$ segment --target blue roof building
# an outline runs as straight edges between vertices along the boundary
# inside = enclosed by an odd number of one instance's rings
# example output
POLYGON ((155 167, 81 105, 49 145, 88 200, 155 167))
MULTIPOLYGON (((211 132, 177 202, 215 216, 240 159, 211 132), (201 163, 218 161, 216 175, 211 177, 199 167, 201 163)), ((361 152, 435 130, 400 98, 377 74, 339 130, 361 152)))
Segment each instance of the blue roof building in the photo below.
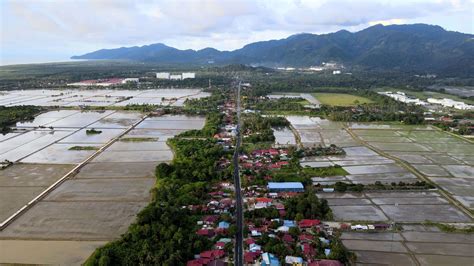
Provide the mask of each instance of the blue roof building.
POLYGON ((284 226, 291 227, 296 227, 296 225, 295 221, 291 220, 284 220, 283 223, 284 226))
POLYGON ((267 187, 270 192, 304 192, 304 187, 302 183, 300 182, 269 182, 267 187))
POLYGON ((280 266, 280 263, 277 257, 270 253, 266 253, 268 252, 262 254, 262 259, 261 266, 280 266))
POLYGON ((221 228, 228 229, 230 225, 228 222, 222 221, 220 223, 219 221, 218 227, 221 228))

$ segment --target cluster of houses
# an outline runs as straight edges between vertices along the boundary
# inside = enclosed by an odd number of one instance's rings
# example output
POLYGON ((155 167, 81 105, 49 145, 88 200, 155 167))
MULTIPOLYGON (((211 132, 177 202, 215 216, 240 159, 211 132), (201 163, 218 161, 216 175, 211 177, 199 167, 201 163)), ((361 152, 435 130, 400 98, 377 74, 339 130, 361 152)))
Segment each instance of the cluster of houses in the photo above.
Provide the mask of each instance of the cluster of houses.
POLYGON ((264 218, 245 219, 245 225, 248 229, 248 235, 245 241, 244 261, 246 265, 331 265, 338 266, 343 264, 337 260, 317 259, 318 255, 317 241, 324 246, 324 255, 328 256, 331 251, 329 247, 331 239, 322 236, 325 235, 332 236, 334 225, 328 225, 317 219, 303 219, 298 221, 285 219, 286 214, 285 210, 284 199, 296 196, 300 193, 304 192, 303 184, 299 182, 269 182, 266 188, 257 186, 253 186, 245 188, 245 196, 244 201, 248 211, 266 208, 274 208, 278 210, 278 216, 272 219, 264 218), (281 241, 290 250, 295 246, 300 249, 298 253, 302 256, 285 256, 284 261, 280 261, 277 255, 268 252, 263 245, 259 245, 260 240, 264 235, 281 241), (298 235, 295 236, 292 232, 292 228, 297 228, 298 235))
POLYGON ((254 150, 250 155, 243 154, 239 156, 239 160, 243 169, 249 169, 259 171, 257 170, 274 169, 279 169, 285 166, 289 165, 288 158, 288 151, 285 149, 276 149, 272 148, 270 149, 254 150))
POLYGON ((234 116, 233 114, 235 110, 235 106, 233 102, 229 101, 222 106, 220 106, 221 111, 224 116, 223 118, 224 126, 220 129, 219 133, 217 133, 212 137, 217 140, 217 143, 223 146, 224 150, 228 150, 232 148, 233 139, 237 134, 237 127, 234 123, 234 116))
MULTIPOLYGON (((195 234, 211 239, 214 244, 212 249, 203 251, 199 254, 196 254, 194 259, 187 262, 187 266, 222 265, 227 265, 230 259, 227 250, 233 250, 234 241, 233 236, 229 233, 229 229, 232 225, 232 219, 235 203, 233 194, 234 188, 233 184, 226 182, 222 182, 217 186, 213 187, 213 191, 209 193, 209 200, 199 205, 188 206, 189 209, 205 214, 197 223, 199 227, 195 234)), ((219 132, 212 137, 217 140, 217 143, 223 146, 224 150, 232 149, 233 139, 236 135, 236 126, 233 122, 235 109, 235 103, 232 101, 228 101, 223 105, 218 107, 224 116, 223 119, 224 125, 220 128, 219 132)), ((228 159, 223 157, 218 162, 218 169, 226 169, 232 164, 228 159)))

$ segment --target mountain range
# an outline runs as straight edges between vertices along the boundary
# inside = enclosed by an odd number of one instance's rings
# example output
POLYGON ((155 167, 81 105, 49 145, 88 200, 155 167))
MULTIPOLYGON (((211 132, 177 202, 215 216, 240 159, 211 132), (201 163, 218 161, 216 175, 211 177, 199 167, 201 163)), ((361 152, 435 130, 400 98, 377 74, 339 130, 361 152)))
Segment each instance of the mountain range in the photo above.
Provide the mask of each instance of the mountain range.
POLYGON ((114 49, 103 49, 82 55, 70 57, 74 59, 113 59, 130 60, 147 62, 179 64, 243 64, 267 66, 282 66, 303 67, 319 65, 323 62, 333 61, 349 66, 356 66, 368 69, 386 69, 409 70, 441 72, 441 71, 474 73, 474 35, 444 30, 441 26, 422 24, 413 24, 409 25, 392 25, 388 26, 376 25, 354 33, 344 30, 321 35, 303 33, 294 35, 284 39, 257 42, 246 45, 240 49, 229 51, 222 51, 212 48, 207 48, 200 50, 180 50, 160 43, 136 47, 125 47, 114 49))

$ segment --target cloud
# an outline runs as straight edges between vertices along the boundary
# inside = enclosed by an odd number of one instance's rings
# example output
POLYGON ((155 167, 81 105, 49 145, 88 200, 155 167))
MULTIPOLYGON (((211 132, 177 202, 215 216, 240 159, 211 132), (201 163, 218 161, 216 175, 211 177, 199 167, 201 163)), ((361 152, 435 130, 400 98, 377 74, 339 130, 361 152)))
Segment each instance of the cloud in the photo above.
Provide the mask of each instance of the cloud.
POLYGON ((1 0, 1 45, 3 51, 9 51, 18 50, 33 46, 37 49, 54 50, 63 53, 78 54, 94 49, 147 44, 158 42, 163 42, 181 48, 192 48, 197 49, 210 46, 220 49, 236 49, 251 41, 281 38, 300 32, 323 33, 344 29, 355 31, 377 23, 388 24, 423 22, 438 24, 455 30, 472 32, 472 16, 473 2, 468 0, 401 0, 396 2, 387 0, 363 0, 359 1, 343 0, 170 0, 146 0, 140 1, 116 0, 1 0))

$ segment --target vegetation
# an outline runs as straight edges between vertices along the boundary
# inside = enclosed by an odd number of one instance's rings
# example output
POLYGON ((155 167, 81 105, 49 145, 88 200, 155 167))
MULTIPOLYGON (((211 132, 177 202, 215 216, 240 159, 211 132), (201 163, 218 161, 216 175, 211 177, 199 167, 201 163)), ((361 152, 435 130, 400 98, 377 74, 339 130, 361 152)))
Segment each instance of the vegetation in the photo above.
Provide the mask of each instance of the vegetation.
POLYGON ((323 104, 333 106, 355 106, 365 104, 373 103, 374 102, 369 99, 364 97, 348 94, 336 93, 314 93, 316 94, 312 94, 323 104))
POLYGON ((0 106, 0 133, 4 134, 10 132, 10 127, 15 125, 18 122, 33 120, 36 115, 40 113, 43 109, 41 107, 33 106, 18 106, 10 107, 0 106))
POLYGON ((97 150, 100 148, 96 146, 73 146, 68 149, 70 150, 78 151, 87 150, 97 150))
POLYGON ((222 120, 223 116, 221 113, 214 112, 210 113, 206 116, 206 123, 202 130, 192 130, 186 131, 178 135, 181 137, 211 137, 219 131, 219 127, 222 123, 222 120))
POLYGON ((263 142, 274 142, 275 138, 273 132, 272 127, 276 127, 276 128, 288 126, 290 125, 288 121, 283 117, 264 117, 257 114, 247 114, 242 117, 242 130, 244 137, 244 142, 254 143, 263 142))
POLYGON ((318 176, 319 177, 332 176, 336 176, 347 175, 348 174, 342 167, 338 165, 333 165, 335 166, 323 167, 303 167, 301 171, 302 174, 312 177, 318 176))
POLYGON ((443 232, 452 233, 466 233, 470 234, 474 233, 474 226, 471 225, 464 227, 459 228, 449 224, 439 223, 430 221, 426 221, 424 224, 424 225, 429 226, 435 226, 443 232))
MULTIPOLYGON (((384 184, 377 180, 374 184, 355 184, 338 181, 334 185, 328 187, 334 187, 335 191, 340 192, 352 191, 356 192, 360 192, 366 190, 411 190, 428 189, 432 189, 436 187, 424 181, 418 181, 411 183, 407 183, 400 181, 399 183, 393 182, 389 184, 384 184)), ((327 187, 329 186, 324 186, 327 187)))
POLYGON ((330 208, 326 199, 319 199, 313 189, 309 188, 304 192, 298 195, 298 196, 287 199, 284 203, 286 212, 286 218, 292 220, 313 219, 328 220, 332 220, 332 212, 330 208))
MULTIPOLYGON (((211 247, 212 242, 206 238, 196 235, 196 222, 200 217, 200 212, 193 212, 182 206, 201 203, 208 197, 212 184, 218 180, 227 179, 230 175, 230 170, 218 171, 215 163, 223 156, 232 156, 222 150, 222 146, 216 144, 215 140, 208 138, 193 139, 176 136, 167 142, 175 152, 175 156, 171 164, 161 163, 156 168, 157 185, 153 191, 153 200, 146 208, 139 213, 137 220, 120 239, 112 242, 96 250, 87 261, 85 265, 184 265, 188 260, 192 259, 194 254, 211 247)), ((210 131, 195 133, 201 136, 211 136, 210 131)), ((208 119, 207 123, 212 123, 212 119, 208 119)))
POLYGON ((314 147, 305 147, 296 151, 295 154, 298 158, 300 158, 312 156, 325 156, 340 155, 344 155, 346 154, 344 150, 334 144, 332 144, 328 147, 324 147, 320 146, 314 147))
POLYGON ((102 131, 94 129, 94 128, 90 129, 87 129, 86 132, 87 135, 94 135, 101 134, 102 132, 102 131))
POLYGON ((121 138, 120 141, 125 142, 153 142, 158 141, 158 138, 148 137, 128 137, 124 138, 121 138))

